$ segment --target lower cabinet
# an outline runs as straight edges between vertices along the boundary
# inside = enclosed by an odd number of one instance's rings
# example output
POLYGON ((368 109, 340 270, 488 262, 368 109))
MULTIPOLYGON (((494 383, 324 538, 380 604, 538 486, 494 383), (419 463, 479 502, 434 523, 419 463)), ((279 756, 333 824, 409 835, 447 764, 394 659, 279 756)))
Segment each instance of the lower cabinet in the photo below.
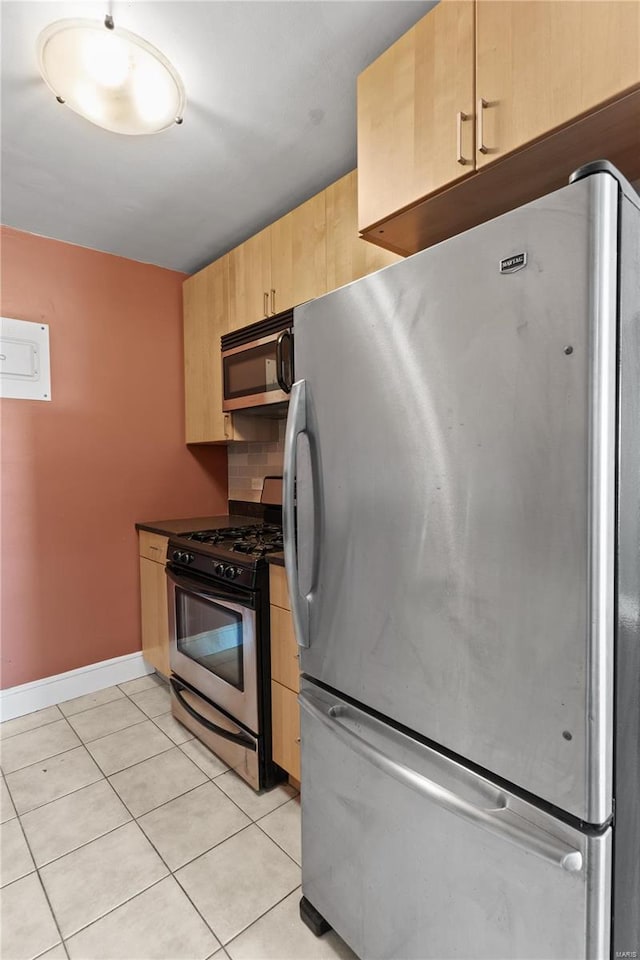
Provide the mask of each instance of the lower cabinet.
POLYGON ((297 693, 272 680, 272 742, 273 758, 276 763, 289 773, 292 778, 300 782, 300 717, 297 693))
POLYGON ((284 567, 270 565, 270 575, 271 667, 272 719, 272 749, 274 761, 296 781, 300 782, 300 716, 298 700, 299 684, 299 660, 291 613, 284 567))
POLYGON ((144 659, 162 675, 168 677, 170 672, 169 659, 168 603, 165 564, 168 538, 140 530, 139 537, 139 554, 140 574, 142 651, 144 659))

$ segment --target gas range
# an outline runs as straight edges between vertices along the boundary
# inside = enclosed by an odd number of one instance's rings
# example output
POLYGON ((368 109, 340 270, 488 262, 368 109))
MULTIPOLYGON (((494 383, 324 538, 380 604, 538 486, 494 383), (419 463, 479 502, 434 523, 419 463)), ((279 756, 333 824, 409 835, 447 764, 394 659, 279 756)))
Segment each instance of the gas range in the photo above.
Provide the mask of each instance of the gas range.
POLYGON ((178 568, 231 582, 236 586, 253 589, 256 584, 256 573, 264 564, 266 555, 283 550, 282 529, 280 524, 259 522, 238 525, 229 518, 229 525, 220 524, 217 528, 183 533, 169 539, 168 560, 178 568))

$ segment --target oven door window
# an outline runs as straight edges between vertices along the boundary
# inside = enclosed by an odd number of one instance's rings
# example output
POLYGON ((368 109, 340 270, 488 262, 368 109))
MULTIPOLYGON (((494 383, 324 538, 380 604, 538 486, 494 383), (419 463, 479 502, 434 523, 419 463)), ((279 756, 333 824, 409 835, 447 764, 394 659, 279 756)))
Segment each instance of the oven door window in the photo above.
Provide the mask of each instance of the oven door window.
POLYGON ((240 691, 244 691, 243 646, 243 615, 210 598, 205 599, 176 587, 176 639, 178 651, 240 691))

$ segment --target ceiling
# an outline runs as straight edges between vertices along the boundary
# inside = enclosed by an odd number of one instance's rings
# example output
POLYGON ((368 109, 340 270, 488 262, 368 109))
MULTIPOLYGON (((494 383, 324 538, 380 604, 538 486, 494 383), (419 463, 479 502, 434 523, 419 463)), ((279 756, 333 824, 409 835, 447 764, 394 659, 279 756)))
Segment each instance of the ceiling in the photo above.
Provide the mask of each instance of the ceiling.
POLYGON ((433 0, 201 0, 114 0, 77 2, 2 0, 1 80, 2 223, 27 231, 187 272, 200 268, 356 166, 356 75, 433 6, 433 0), (183 123, 157 135, 130 137, 105 132, 57 103, 38 73, 35 44, 41 28, 58 19, 80 16, 102 19, 109 8, 117 25, 142 35, 168 55, 184 79, 188 100, 183 123))

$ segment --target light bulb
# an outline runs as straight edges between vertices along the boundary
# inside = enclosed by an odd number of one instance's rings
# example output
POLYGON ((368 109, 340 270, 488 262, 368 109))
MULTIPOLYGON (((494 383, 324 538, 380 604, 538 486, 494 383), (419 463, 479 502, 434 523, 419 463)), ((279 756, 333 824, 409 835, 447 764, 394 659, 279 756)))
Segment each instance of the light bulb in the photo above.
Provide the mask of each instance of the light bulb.
POLYGON ((94 79, 96 83, 108 87, 115 87, 122 86, 125 82, 130 69, 130 60, 127 46, 120 37, 105 29, 100 32, 92 31, 84 35, 82 45, 82 61, 88 75, 94 79))

